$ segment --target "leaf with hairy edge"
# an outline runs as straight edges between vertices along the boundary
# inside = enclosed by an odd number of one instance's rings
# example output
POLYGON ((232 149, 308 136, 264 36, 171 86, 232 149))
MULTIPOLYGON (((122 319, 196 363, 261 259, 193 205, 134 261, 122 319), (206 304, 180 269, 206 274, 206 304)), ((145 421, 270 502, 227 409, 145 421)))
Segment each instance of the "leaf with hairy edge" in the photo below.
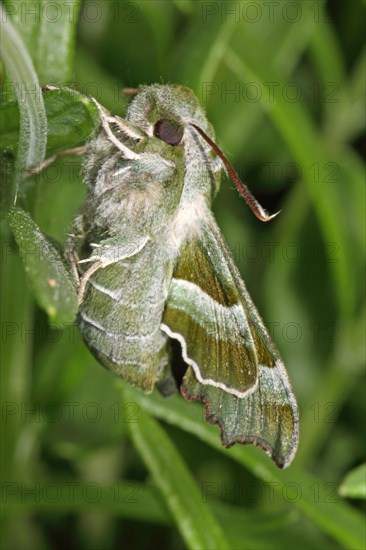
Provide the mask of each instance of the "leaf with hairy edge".
MULTIPOLYGON (((47 136, 47 156, 51 156, 55 152, 75 147, 86 141, 99 124, 99 116, 94 103, 91 99, 75 90, 68 88, 57 88, 46 91, 43 96, 46 111, 48 127, 47 136)), ((0 103, 0 114, 2 121, 2 132, 0 138, 0 149, 17 148, 19 139, 19 113, 17 104, 13 102, 0 103)))
POLYGON ((41 90, 32 60, 17 31, 10 21, 8 15, 0 3, 1 55, 8 75, 15 87, 20 113, 20 128, 17 161, 17 170, 12 194, 15 199, 20 185, 24 179, 24 170, 40 163, 44 158, 46 149, 47 129, 46 115, 41 90), (24 93, 24 90, 31 90, 33 93, 24 93))
POLYGON ((54 247, 46 238, 28 214, 20 208, 15 208, 10 209, 9 216, 10 222, 15 239, 19 247, 22 260, 36 299, 38 303, 48 314, 52 322, 60 324, 73 322, 78 308, 76 292, 71 278, 60 255, 54 247))

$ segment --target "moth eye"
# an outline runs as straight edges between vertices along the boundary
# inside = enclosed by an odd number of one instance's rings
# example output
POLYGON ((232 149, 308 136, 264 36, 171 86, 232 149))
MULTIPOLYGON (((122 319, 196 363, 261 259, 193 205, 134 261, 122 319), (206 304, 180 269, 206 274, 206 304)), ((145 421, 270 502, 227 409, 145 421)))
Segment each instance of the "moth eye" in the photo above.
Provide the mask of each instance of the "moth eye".
POLYGON ((173 146, 178 145, 181 141, 184 131, 183 127, 176 123, 165 120, 159 120, 155 125, 154 131, 154 135, 169 144, 173 146))

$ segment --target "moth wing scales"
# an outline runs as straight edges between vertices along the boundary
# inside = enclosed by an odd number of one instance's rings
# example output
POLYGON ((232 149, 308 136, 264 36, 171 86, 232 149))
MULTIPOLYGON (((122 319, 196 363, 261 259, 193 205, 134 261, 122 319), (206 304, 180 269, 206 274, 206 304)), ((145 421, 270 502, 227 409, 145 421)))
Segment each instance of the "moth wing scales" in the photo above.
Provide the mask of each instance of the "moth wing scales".
POLYGON ((237 290, 227 264, 217 250, 210 248, 205 229, 199 235, 189 237, 183 244, 175 266, 168 296, 166 308, 163 316, 162 329, 171 337, 180 341, 184 359, 193 369, 196 377, 202 384, 220 388, 239 397, 243 397, 255 390, 258 380, 258 360, 250 327, 237 290))
MULTIPOLYGON (((183 380, 181 391, 186 399, 204 401, 206 418, 209 422, 220 425, 222 444, 229 447, 236 443, 259 445, 281 467, 287 466, 295 454, 298 442, 298 413, 296 401, 291 388, 284 365, 248 293, 217 225, 211 214, 206 214, 199 238, 183 245, 182 254, 175 268, 163 321, 168 328, 167 334, 180 340, 183 350, 183 357, 189 366, 183 380), (256 363, 257 375, 256 381, 242 397, 227 390, 218 384, 202 383, 191 361, 199 355, 196 350, 203 345, 204 352, 200 354, 201 358, 206 355, 211 362, 212 358, 204 340, 197 339, 197 334, 189 325, 195 326, 195 318, 200 309, 197 305, 194 289, 187 284, 187 280, 192 284, 196 284, 204 294, 217 294, 217 287, 224 292, 232 292, 231 297, 226 296, 228 305, 239 296, 242 313, 246 320, 255 352, 250 354, 256 363), (185 287, 185 300, 192 304, 191 309, 177 299, 176 280, 186 274, 186 282, 180 285, 185 287), (203 268, 199 256, 202 250, 212 273, 203 268), (200 269, 196 270, 194 263, 195 258, 200 269), (186 344, 188 337, 192 339, 190 345, 186 344)), ((231 364, 231 369, 242 375, 248 365, 231 364)), ((230 348, 235 344, 235 339, 226 337, 222 341, 230 348)), ((253 347, 242 342, 242 347, 249 348, 253 347)), ((229 350, 226 356, 233 357, 229 350)), ((230 326, 226 324, 224 331, 230 326)), ((213 321, 218 322, 217 316, 213 321)))

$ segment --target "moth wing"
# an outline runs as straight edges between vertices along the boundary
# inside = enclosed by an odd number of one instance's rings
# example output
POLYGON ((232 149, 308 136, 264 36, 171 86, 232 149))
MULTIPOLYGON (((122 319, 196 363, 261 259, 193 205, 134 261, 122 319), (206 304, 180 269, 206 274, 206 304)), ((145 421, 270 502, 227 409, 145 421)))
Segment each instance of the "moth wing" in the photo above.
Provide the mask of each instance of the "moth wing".
POLYGON ((189 366, 183 380, 181 391, 186 399, 203 401, 205 405, 206 420, 220 426, 222 443, 228 447, 236 443, 257 445, 264 449, 280 467, 288 466, 296 451, 298 439, 298 416, 297 405, 282 361, 247 291, 226 244, 214 219, 207 213, 199 236, 185 242, 175 268, 161 327, 171 337, 178 339, 182 346, 183 358, 189 366))
POLYGON ((180 255, 174 269, 161 328, 171 337, 180 340, 184 362, 190 365, 197 379, 201 384, 216 387, 239 397, 244 397, 254 390, 258 382, 257 356, 253 339, 241 298, 230 271, 230 266, 223 256, 219 248, 212 245, 209 228, 205 227, 199 238, 186 239, 180 251, 180 255))

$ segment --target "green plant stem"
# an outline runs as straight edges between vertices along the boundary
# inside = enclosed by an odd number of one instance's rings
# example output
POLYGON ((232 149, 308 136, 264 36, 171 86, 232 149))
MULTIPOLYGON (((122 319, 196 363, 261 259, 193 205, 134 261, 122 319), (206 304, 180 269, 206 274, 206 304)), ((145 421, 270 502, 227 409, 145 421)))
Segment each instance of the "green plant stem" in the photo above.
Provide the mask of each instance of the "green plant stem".
MULTIPOLYGON (((138 422, 129 424, 132 440, 150 472, 168 507, 187 546, 193 550, 204 549, 214 549, 222 550, 230 548, 216 520, 211 513, 208 506, 204 504, 196 484, 175 447, 158 422, 147 413, 140 410, 138 414, 138 422)), ((123 393, 129 401, 130 388, 125 388, 123 393)))
POLYGON ((44 159, 47 139, 47 122, 41 87, 30 56, 4 8, 0 5, 1 56, 4 62, 6 70, 15 88, 20 112, 20 126, 19 143, 17 157, 17 170, 14 188, 14 200, 16 199, 20 184, 25 180, 25 170, 40 163, 44 159))
POLYGON ((8 482, 20 480, 28 477, 28 470, 29 444, 33 445, 29 438, 29 424, 24 421, 25 407, 29 406, 31 379, 31 371, 33 344, 34 316, 34 303, 25 279, 25 275, 19 258, 7 248, 10 242, 10 232, 5 230, 3 234, 3 243, 9 253, 6 257, 2 267, 1 300, 2 325, 3 333, 1 371, 1 386, 2 402, 6 412, 1 425, 2 429, 1 440, 1 474, 2 480, 8 482))

